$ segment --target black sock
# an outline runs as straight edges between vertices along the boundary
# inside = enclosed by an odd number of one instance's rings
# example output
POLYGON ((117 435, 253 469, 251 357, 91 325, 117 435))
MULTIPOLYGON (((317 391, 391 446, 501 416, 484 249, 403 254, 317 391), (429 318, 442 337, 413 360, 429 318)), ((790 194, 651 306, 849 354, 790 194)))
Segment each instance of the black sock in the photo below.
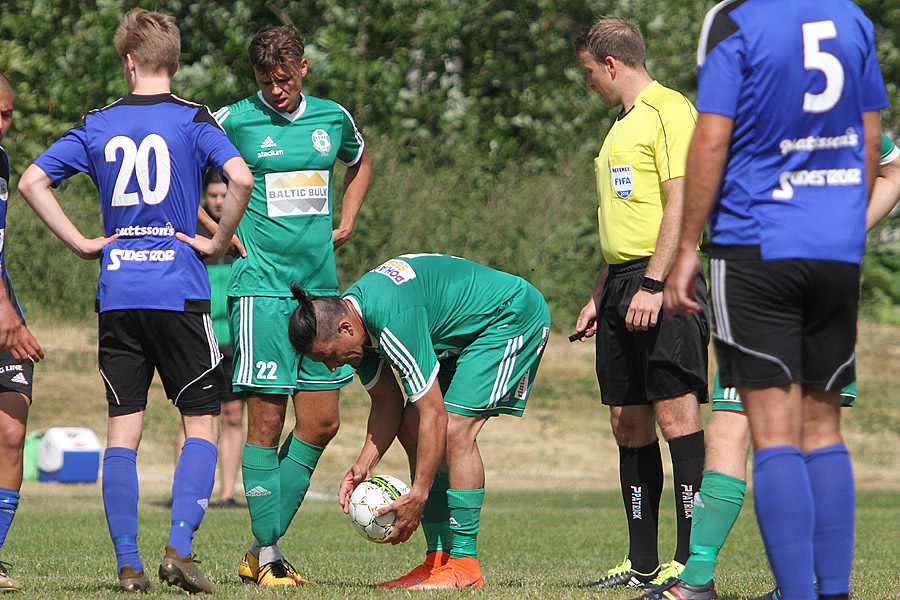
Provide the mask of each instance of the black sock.
POLYGON ((818 600, 849 600, 849 594, 818 594, 818 600))
POLYGON ((663 482, 662 463, 658 439, 651 444, 642 447, 634 448, 619 446, 620 462, 620 481, 628 521, 629 539, 629 558, 635 571, 642 573, 649 573, 655 570, 659 563, 657 546, 659 505, 663 482))
POLYGON ((694 496, 700 488, 703 472, 705 456, 704 431, 699 431, 673 439, 668 442, 673 466, 673 473, 675 492, 677 539, 674 560, 684 565, 690 556, 689 548, 694 496))

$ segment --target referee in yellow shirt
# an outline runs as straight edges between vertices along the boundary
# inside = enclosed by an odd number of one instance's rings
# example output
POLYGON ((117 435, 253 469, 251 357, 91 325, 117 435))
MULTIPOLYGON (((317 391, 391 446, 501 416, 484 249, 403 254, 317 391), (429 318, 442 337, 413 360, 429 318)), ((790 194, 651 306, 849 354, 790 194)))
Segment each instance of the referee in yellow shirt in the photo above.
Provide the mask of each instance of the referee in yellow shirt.
MULTIPOLYGON (((684 96, 655 82, 646 71, 644 43, 638 27, 617 18, 604 18, 595 23, 575 44, 584 66, 589 86, 599 92, 608 107, 622 107, 594 162, 599 200, 599 234, 604 259, 591 298, 578 317, 576 329, 585 339, 596 335, 596 369, 603 403, 610 406, 612 430, 620 450, 620 478, 629 532, 629 550, 624 560, 584 587, 648 587, 679 575, 688 557, 694 493, 700 488, 705 451, 698 403, 707 402, 707 350, 709 331, 704 311, 673 319, 661 318, 664 282, 674 260, 680 222, 687 148, 696 122, 696 110, 684 96), (677 539, 674 559, 660 566, 657 545, 659 504, 663 483, 663 470, 655 424, 659 424, 672 456, 677 520, 677 539)), ((697 299, 706 303, 706 286, 702 277, 697 277, 697 299)))

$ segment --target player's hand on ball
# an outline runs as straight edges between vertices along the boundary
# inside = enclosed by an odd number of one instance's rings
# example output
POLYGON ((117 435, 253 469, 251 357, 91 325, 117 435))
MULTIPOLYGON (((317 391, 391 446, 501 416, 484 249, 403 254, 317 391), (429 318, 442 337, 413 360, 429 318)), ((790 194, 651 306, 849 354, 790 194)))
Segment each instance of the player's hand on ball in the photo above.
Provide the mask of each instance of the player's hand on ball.
POLYGON ((354 464, 343 478, 339 490, 338 498, 345 514, 349 514, 350 506, 350 497, 352 493, 360 483, 368 478, 371 474, 369 470, 358 464, 354 464))
POLYGON ((384 538, 384 542, 396 545, 408 540, 418 527, 427 497, 421 497, 414 490, 401 496, 388 506, 383 507, 375 511, 375 517, 392 512, 397 515, 392 529, 384 538))

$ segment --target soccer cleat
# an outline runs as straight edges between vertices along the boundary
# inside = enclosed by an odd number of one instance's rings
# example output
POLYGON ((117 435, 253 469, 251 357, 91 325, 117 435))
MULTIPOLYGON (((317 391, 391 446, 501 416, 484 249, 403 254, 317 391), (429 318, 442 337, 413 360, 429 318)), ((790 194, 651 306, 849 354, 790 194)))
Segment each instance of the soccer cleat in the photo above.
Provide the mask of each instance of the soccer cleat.
POLYGON ((21 585, 14 579, 9 576, 8 567, 10 566, 8 563, 0 562, 0 592, 21 591, 21 585))
POLYGON ((260 586, 295 586, 299 585, 289 573, 283 560, 276 560, 261 567, 257 577, 257 584, 260 586))
POLYGON ((382 588, 405 587, 423 581, 428 578, 433 569, 445 565, 450 559, 450 554, 442 551, 437 551, 427 554, 424 562, 413 569, 408 573, 396 579, 377 584, 376 587, 382 588))
POLYGON ((682 563, 673 560, 660 566, 657 576, 644 586, 649 589, 658 588, 669 584, 671 580, 677 580, 683 571, 685 567, 682 563))
POLYGON ((294 579, 297 585, 304 585, 311 584, 311 581, 307 579, 300 575, 298 571, 286 559, 282 558, 282 561, 289 576, 294 579))
POLYGON ((649 573, 640 573, 632 569, 631 561, 626 557, 621 563, 612 568, 607 571, 606 575, 593 582, 576 586, 580 588, 608 588, 622 586, 640 589, 646 586, 657 577, 660 571, 660 567, 649 573))
POLYGON ((149 592, 153 590, 150 580, 145 573, 143 569, 138 572, 130 565, 124 565, 118 575, 119 581, 119 590, 126 592, 135 592, 140 593, 145 592, 149 592))
POLYGON ((247 551, 239 564, 238 571, 239 576, 242 582, 256 584, 259 570, 259 559, 249 551, 247 551))
POLYGON ((211 504, 211 508, 218 509, 237 509, 244 508, 244 506, 232 497, 230 497, 223 500, 216 501, 215 503, 211 504))
POLYGON ((781 595, 779 589, 775 587, 775 589, 761 596, 751 599, 754 600, 781 600, 781 595))
POLYGON ((212 593, 216 590, 195 566, 200 563, 192 555, 185 557, 180 555, 172 545, 167 545, 165 556, 158 573, 161 581, 181 588, 190 593, 212 593))
POLYGON ((463 557, 461 558, 452 558, 445 565, 434 568, 425 580, 407 586, 406 590, 426 590, 471 587, 484 587, 484 581, 478 560, 472 557, 463 557))
POLYGON ((632 600, 714 600, 718 598, 714 582, 712 580, 703 586, 694 586, 686 583, 676 578, 670 578, 668 582, 655 587, 643 595, 632 600))

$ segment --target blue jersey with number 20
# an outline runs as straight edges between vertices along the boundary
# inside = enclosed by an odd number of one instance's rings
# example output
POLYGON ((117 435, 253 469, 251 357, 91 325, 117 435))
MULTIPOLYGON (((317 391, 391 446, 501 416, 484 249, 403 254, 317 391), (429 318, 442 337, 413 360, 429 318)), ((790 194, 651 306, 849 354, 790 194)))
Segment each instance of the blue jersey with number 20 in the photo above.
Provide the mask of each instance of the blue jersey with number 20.
POLYGON ((710 216, 713 244, 760 245, 763 259, 802 258, 860 262, 865 240, 866 180, 864 158, 863 112, 885 109, 888 102, 875 51, 873 25, 850 0, 725 0, 709 11, 704 23, 698 53, 699 80, 696 110, 734 118, 731 146, 719 194, 710 216))
POLYGON ((120 236, 103 250, 97 297, 100 311, 130 308, 209 311, 210 286, 204 265, 191 247, 175 238, 176 231, 195 236, 203 172, 208 165, 219 169, 239 153, 213 118, 207 107, 182 100, 171 94, 147 96, 130 95, 102 109, 88 113, 79 125, 69 131, 34 162, 56 183, 79 172, 88 173, 100 192, 104 232, 107 237, 116 233, 120 236))

